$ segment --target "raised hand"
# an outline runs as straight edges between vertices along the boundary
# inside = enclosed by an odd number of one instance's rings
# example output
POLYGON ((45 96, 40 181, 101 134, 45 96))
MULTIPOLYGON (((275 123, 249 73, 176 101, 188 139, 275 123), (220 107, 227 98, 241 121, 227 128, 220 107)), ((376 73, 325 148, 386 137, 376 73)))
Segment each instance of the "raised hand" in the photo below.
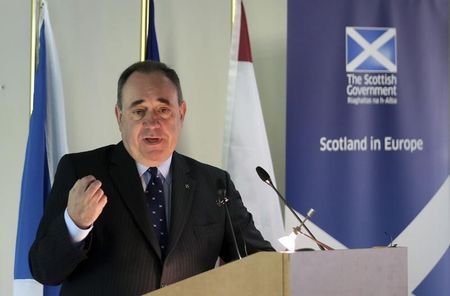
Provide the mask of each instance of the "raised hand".
POLYGON ((69 195, 67 209, 69 216, 78 227, 82 229, 87 229, 97 220, 107 202, 107 197, 101 188, 102 183, 93 176, 90 175, 78 180, 70 190, 69 195))

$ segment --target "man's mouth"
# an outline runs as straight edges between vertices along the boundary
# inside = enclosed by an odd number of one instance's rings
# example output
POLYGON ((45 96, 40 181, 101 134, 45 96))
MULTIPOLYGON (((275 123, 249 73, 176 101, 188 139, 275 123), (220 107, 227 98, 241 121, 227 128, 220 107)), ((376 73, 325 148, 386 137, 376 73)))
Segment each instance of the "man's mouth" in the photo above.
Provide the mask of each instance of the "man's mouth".
POLYGON ((162 138, 158 137, 145 137, 144 140, 147 144, 159 144, 162 140, 162 138))

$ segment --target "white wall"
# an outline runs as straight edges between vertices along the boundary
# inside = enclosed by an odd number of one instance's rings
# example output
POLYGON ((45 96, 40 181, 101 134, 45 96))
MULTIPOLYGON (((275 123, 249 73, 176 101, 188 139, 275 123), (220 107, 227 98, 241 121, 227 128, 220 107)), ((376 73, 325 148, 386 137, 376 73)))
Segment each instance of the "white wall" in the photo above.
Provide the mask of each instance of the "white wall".
MULTIPOLYGON (((140 0, 127 1, 109 0, 88 0, 69 1, 47 0, 51 19, 59 52, 65 91, 69 148, 71 152, 81 151, 120 141, 114 116, 116 81, 120 73, 126 66, 139 59, 140 9, 140 0)), ((176 69, 179 74, 188 107, 188 111, 183 133, 178 150, 202 161, 222 167, 222 146, 231 23, 231 0, 175 0, 169 1, 155 0, 158 37, 161 59, 176 69)), ((2 152, 0 156, 1 171, 0 188, 2 205, 0 211, 0 295, 12 295, 12 287, 14 251, 21 178, 28 126, 29 94, 29 66, 31 1, 11 1, 1 0, 0 5, 0 98, 1 105, 0 130, 2 152)), ((255 68, 278 184, 284 189, 285 104, 286 32, 286 0, 245 0, 255 68)))
POLYGON ((12 285, 14 253, 21 175, 22 171, 28 125, 29 101, 29 62, 30 26, 31 7, 23 1, 1 1, 0 2, 0 53, 0 144, 1 149, 0 158, 0 199, 1 203, 0 210, 0 295, 11 295, 12 285))

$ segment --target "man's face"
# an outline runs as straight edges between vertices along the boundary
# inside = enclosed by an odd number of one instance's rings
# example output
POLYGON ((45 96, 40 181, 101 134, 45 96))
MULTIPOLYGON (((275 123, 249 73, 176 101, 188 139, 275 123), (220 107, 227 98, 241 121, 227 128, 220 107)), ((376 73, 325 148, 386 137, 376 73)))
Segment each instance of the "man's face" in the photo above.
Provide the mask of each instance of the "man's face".
POLYGON ((129 154, 138 162, 144 165, 152 167, 157 166, 171 155, 175 149, 182 126, 186 110, 186 105, 184 101, 179 105, 176 87, 169 79, 159 72, 148 73, 150 74, 134 72, 130 76, 123 87, 122 94, 122 110, 116 105, 115 112, 124 145, 129 154))

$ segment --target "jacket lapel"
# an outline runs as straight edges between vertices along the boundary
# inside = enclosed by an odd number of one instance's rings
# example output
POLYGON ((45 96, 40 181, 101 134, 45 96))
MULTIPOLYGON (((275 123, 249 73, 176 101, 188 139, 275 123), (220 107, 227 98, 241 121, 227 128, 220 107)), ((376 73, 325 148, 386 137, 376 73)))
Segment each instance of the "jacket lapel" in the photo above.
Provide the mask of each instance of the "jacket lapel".
POLYGON ((121 141, 115 148, 111 156, 111 163, 110 172, 112 179, 118 190, 120 197, 143 234, 160 258, 161 258, 161 253, 158 241, 148 219, 147 207, 145 203, 141 181, 136 167, 136 163, 126 150, 121 141))
POLYGON ((167 255, 173 250, 181 236, 191 211, 196 183, 189 173, 189 167, 184 158, 176 152, 174 152, 172 160, 171 170, 172 174, 172 185, 171 208, 171 227, 169 231, 169 247, 167 255))

